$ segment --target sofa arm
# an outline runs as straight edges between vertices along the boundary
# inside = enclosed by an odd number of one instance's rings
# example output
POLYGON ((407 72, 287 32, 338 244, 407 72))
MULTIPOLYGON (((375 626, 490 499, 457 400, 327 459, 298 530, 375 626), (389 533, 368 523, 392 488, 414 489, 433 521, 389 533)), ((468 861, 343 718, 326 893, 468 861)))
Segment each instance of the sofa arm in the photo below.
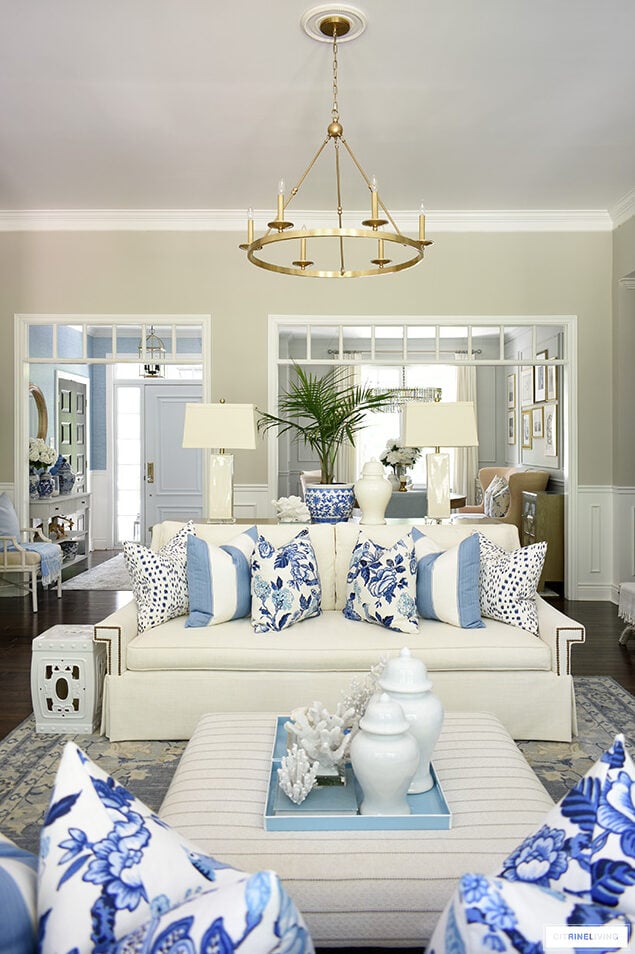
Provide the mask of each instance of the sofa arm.
POLYGON ((127 669, 127 648, 130 642, 137 634, 137 603, 133 600, 94 626, 94 641, 105 643, 107 648, 107 675, 120 675, 127 669))
POLYGON ((585 629, 583 625, 573 620, 539 596, 536 600, 539 624, 539 636, 551 647, 552 669, 557 675, 571 675, 571 650, 573 645, 585 643, 585 629))

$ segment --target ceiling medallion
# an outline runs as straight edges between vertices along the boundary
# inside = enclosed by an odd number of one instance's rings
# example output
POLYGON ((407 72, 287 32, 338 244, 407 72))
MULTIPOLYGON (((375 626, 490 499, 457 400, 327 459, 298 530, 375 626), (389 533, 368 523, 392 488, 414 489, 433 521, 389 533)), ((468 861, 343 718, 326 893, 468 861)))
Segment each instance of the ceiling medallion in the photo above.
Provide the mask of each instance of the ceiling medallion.
POLYGON ((247 227, 247 242, 240 245, 252 264, 276 273, 318 278, 344 278, 391 274, 416 265, 423 257, 425 247, 433 243, 425 238, 425 212, 421 205, 418 220, 418 236, 415 240, 401 233, 387 208, 381 199, 375 178, 367 175, 344 136, 338 105, 338 43, 354 39, 364 31, 367 20, 362 12, 353 7, 320 6, 307 11, 301 21, 304 31, 313 39, 332 44, 333 103, 326 137, 296 184, 287 195, 284 180, 279 183, 276 215, 262 236, 255 238, 253 210, 249 209, 247 227), (320 228, 296 228, 288 218, 287 209, 328 144, 334 148, 335 192, 337 203, 330 225, 320 228), (370 216, 362 221, 360 228, 343 228, 341 158, 342 150, 347 154, 370 193, 370 216), (288 243, 292 243, 293 251, 288 255, 288 243))

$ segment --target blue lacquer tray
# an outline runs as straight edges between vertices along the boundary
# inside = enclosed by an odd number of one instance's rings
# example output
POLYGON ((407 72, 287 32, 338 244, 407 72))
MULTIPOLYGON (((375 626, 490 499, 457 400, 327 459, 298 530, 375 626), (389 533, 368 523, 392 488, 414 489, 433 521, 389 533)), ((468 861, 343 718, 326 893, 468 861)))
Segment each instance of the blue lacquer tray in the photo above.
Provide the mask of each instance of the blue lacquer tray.
POLYGON ((277 770, 287 750, 287 732, 284 726, 288 716, 278 716, 272 757, 264 819, 264 829, 274 831, 315 830, 412 830, 416 829, 447 830, 451 828, 452 815, 433 766, 431 768, 435 785, 430 791, 417 795, 407 796, 412 811, 410 815, 396 816, 359 815, 359 808, 362 798, 362 793, 351 767, 347 767, 347 786, 328 786, 313 790, 301 805, 295 805, 278 786, 277 770))

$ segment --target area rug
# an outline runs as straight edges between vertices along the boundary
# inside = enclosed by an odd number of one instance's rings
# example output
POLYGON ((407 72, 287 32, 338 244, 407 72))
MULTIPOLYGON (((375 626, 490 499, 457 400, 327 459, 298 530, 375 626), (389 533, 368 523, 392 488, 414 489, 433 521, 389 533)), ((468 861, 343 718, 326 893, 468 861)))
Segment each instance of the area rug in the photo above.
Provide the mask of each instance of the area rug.
MULTIPOLYGON (((519 746, 554 800, 558 800, 584 774, 611 743, 616 733, 622 732, 630 746, 635 742, 635 697, 609 677, 575 677, 579 734, 572 743, 520 742, 519 746)), ((12 838, 23 848, 38 852, 40 823, 47 808, 58 762, 68 736, 36 734, 32 715, 0 743, 0 831, 12 838)), ((182 741, 135 741, 111 743, 105 737, 95 734, 72 737, 86 754, 155 811, 159 809, 186 743, 182 741)))
POLYGON ((125 565, 123 554, 118 555, 92 568, 65 581, 62 586, 62 590, 108 590, 131 591, 131 581, 125 565))

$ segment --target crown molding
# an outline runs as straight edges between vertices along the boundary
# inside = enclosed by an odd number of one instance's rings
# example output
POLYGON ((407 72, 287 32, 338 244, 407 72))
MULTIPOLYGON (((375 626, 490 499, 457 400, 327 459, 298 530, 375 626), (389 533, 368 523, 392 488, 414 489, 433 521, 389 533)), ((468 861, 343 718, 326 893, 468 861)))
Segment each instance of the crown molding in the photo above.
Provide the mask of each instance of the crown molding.
MULTIPOLYGON (((246 233, 246 212, 233 210, 202 210, 0 210, 0 232, 29 231, 216 231, 246 233)), ((426 213, 426 225, 429 232, 566 232, 611 231, 615 222, 606 210, 526 210, 457 212, 437 210, 426 213)), ((418 233, 418 212, 392 212, 394 221, 404 233, 418 233)), ((293 219, 309 227, 324 226, 325 212, 312 210, 293 210, 293 219)), ((342 226, 356 229, 368 210, 345 213, 342 226)), ((255 210, 254 217, 256 230, 263 231, 271 218, 272 210, 255 210)), ((635 191, 630 197, 635 214, 635 191)))
POLYGON ((616 228, 631 218, 635 215, 635 190, 633 190, 621 198, 611 209, 610 213, 614 228, 616 228))

